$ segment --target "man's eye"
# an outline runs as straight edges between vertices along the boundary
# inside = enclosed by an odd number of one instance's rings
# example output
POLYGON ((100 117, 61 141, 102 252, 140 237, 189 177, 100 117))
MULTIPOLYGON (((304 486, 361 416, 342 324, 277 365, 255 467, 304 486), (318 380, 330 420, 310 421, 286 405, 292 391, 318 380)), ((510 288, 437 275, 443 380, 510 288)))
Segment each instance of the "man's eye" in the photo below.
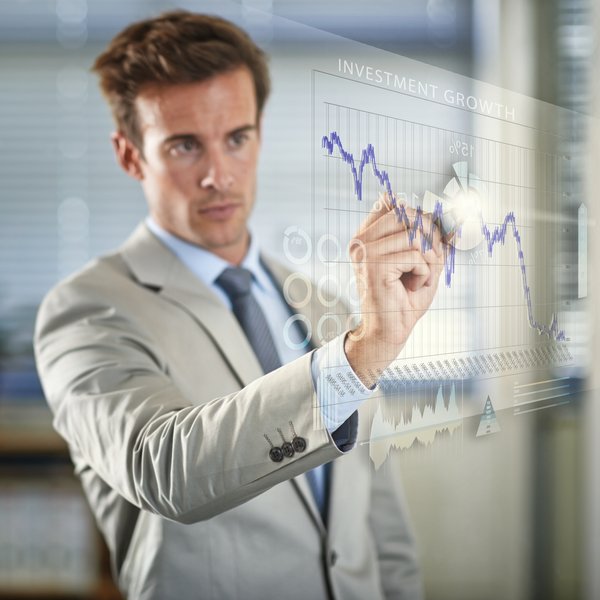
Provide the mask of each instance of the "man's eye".
POLYGON ((198 143, 194 140, 190 139, 185 139, 172 146, 169 151, 171 155, 178 156, 182 155, 186 155, 197 152, 199 149, 198 143))
POLYGON ((230 138, 230 145, 235 148, 238 147, 242 146, 249 138, 248 134, 246 133, 235 133, 237 134, 233 134, 230 138))

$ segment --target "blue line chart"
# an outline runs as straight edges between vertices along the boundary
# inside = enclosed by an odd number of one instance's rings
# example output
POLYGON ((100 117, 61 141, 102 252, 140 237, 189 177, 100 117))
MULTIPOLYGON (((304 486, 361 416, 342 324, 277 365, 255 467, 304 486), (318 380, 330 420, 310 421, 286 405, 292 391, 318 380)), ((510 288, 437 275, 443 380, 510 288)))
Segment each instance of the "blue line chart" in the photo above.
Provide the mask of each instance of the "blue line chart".
MULTIPOLYGON (((363 180, 367 166, 371 167, 372 172, 390 199, 399 224, 403 224, 412 242, 419 232, 421 236, 422 251, 426 253, 432 246, 435 223, 441 222, 443 215, 443 206, 441 202, 436 202, 432 213, 431 224, 429 231, 424 230, 423 217, 424 211, 419 205, 415 210, 415 215, 412 221, 403 205, 398 203, 392 187, 388 172, 378 167, 374 145, 370 143, 362 150, 358 164, 353 154, 345 149, 339 134, 335 130, 322 137, 322 147, 331 157, 337 148, 342 161, 349 166, 354 182, 354 193, 360 202, 363 198, 363 180)), ((553 312, 549 326, 539 322, 534 317, 533 305, 520 234, 513 211, 506 214, 501 224, 491 228, 481 218, 481 232, 486 245, 489 257, 493 256, 494 248, 499 245, 504 246, 507 237, 511 234, 516 244, 520 268, 523 292, 527 308, 529 326, 541 336, 543 335, 558 342, 566 341, 565 332, 559 328, 557 315, 553 312)), ((444 271, 446 287, 450 287, 455 269, 456 248, 451 244, 444 244, 444 271)), ((455 234, 460 237, 460 227, 455 234)))

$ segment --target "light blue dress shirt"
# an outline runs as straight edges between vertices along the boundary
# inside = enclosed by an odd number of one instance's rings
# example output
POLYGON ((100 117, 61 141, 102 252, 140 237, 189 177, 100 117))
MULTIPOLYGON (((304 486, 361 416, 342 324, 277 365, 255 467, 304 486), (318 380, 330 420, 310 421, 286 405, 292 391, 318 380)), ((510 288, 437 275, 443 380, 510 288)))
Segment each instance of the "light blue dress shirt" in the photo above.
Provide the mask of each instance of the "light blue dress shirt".
MULTIPOLYGON (((364 400, 375 392, 363 386, 349 364, 343 348, 345 334, 341 334, 314 352, 311 364, 312 376, 324 424, 331 434, 339 428, 352 414, 364 400)), ((249 270, 253 275, 251 291, 263 311, 281 362, 285 364, 305 354, 307 348, 294 348, 286 343, 282 334, 286 323, 290 316, 290 311, 279 291, 261 263, 259 250, 255 236, 251 236, 249 249, 240 266, 249 270)), ((147 217, 146 224, 150 231, 170 249, 194 275, 212 290, 231 311, 231 303, 226 293, 216 284, 216 280, 225 268, 233 265, 207 250, 176 237, 159 226, 151 217, 147 217)), ((318 488, 320 496, 316 500, 322 504, 324 500, 325 473, 323 467, 319 467, 306 474, 313 479, 313 488, 318 488)))

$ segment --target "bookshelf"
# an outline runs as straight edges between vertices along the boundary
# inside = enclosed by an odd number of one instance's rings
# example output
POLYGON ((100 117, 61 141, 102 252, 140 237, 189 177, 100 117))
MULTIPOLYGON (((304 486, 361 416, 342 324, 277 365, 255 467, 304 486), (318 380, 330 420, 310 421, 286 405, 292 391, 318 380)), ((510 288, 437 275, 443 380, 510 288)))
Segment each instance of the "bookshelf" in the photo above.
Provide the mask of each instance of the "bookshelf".
POLYGON ((79 482, 74 475, 66 444, 52 428, 52 416, 42 397, 8 397, 4 393, 0 397, 0 600, 21 599, 123 600, 111 578, 108 551, 96 526, 79 482))

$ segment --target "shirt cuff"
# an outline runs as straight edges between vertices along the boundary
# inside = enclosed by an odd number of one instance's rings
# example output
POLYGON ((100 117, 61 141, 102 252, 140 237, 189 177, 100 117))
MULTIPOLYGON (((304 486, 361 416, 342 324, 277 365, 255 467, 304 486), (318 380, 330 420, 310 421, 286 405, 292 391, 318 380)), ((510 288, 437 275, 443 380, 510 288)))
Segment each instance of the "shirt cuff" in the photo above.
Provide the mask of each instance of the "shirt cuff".
POLYGON ((317 397, 325 427, 332 433, 348 420, 351 415, 357 410, 362 402, 371 397, 378 389, 378 385, 371 389, 365 387, 353 370, 349 363, 344 350, 344 343, 347 332, 332 340, 314 352, 312 356, 311 369, 317 397))

